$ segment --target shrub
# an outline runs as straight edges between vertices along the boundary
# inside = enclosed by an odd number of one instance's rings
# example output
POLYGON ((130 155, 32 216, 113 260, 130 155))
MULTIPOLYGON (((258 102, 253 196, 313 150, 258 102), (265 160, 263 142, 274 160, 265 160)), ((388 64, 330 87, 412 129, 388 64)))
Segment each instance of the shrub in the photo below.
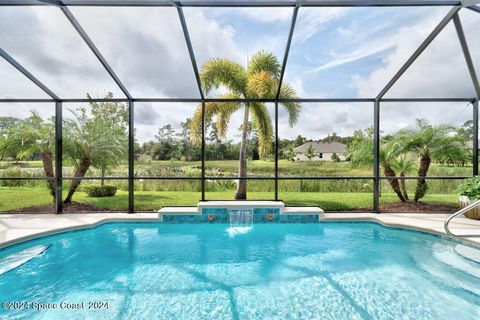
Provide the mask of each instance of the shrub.
POLYGON ((460 195, 466 196, 470 199, 472 200, 476 199, 480 199, 480 178, 479 176, 475 176, 467 179, 459 186, 458 191, 460 195))
POLYGON ((117 187, 116 186, 108 185, 88 185, 90 186, 85 186, 84 191, 91 197, 111 197, 115 195, 117 191, 117 187))
MULTIPOLYGON (((463 202, 460 198, 460 206, 462 207, 466 206, 476 200, 480 198, 480 177, 476 176, 467 179, 459 186, 458 191, 460 195, 468 197, 468 201, 463 202)), ((480 208, 476 207, 464 213, 465 217, 473 219, 480 220, 480 208)))

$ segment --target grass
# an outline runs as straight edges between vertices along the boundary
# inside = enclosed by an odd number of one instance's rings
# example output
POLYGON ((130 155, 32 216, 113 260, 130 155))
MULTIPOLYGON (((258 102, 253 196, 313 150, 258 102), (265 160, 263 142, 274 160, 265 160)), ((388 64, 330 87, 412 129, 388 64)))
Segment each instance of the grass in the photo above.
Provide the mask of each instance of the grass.
MULTIPOLYGON (((372 207, 372 194, 359 192, 353 193, 330 192, 326 193, 308 192, 280 192, 279 197, 288 205, 307 205, 318 206, 329 211, 341 211, 372 207)), ((148 211, 157 210, 164 206, 192 206, 197 204, 201 197, 200 192, 144 191, 135 191, 135 211, 148 211)), ((33 206, 50 204, 52 200, 46 188, 30 188, 20 187, 16 188, 0 187, 0 211, 8 211, 33 206)), ((126 211, 128 204, 128 192, 119 190, 115 197, 103 198, 90 198, 83 192, 78 192, 74 197, 74 201, 93 204, 97 207, 112 210, 126 211)), ((429 194, 422 201, 430 203, 457 205, 458 198, 456 194, 429 194)), ((233 199, 233 191, 225 192, 206 192, 207 198, 212 200, 233 199)), ((249 199, 256 200, 272 199, 272 192, 249 192, 249 199)), ((381 204, 392 203, 398 201, 394 194, 383 194, 381 198, 381 204)))
MULTIPOLYGON (((312 161, 300 162, 294 162, 280 159, 278 165, 280 177, 291 176, 303 177, 328 176, 373 176, 373 165, 356 168, 352 167, 349 162, 312 161)), ((135 161, 135 171, 137 176, 170 176, 197 177, 201 177, 201 162, 195 161, 153 161, 143 162, 135 161)), ((38 176, 43 176, 42 165, 41 161, 0 162, 0 176, 8 177, 13 175, 28 174, 27 169, 36 169, 38 176), (4 169, 13 168, 18 165, 25 170, 20 173, 14 170, 10 172, 4 169)), ((205 173, 207 177, 218 176, 234 177, 238 175, 238 160, 222 160, 220 161, 206 161, 206 171, 205 173)), ((472 175, 472 166, 458 167, 451 167, 433 163, 428 172, 428 176, 468 176, 472 175)), ((248 176, 255 176, 274 177, 274 160, 250 160, 248 163, 248 176)), ((127 177, 128 168, 127 164, 122 164, 113 169, 108 175, 115 176, 122 176, 127 177)), ((73 167, 67 163, 64 163, 64 176, 71 176, 73 173, 73 167)), ((91 168, 86 176, 99 176, 98 170, 91 168)), ((407 175, 415 175, 415 169, 407 175)))
MULTIPOLYGON (((279 160, 278 166, 280 176, 373 176, 373 165, 357 168, 353 168, 349 162, 342 162, 316 161, 294 162, 286 160, 279 160)), ((236 176, 238 169, 238 160, 232 160, 210 161, 206 160, 206 176, 222 175, 229 176, 236 176)), ((145 168, 157 168, 166 169, 170 168, 181 169, 188 172, 190 168, 199 166, 200 162, 172 161, 152 161, 150 162, 136 162, 135 167, 136 170, 141 170, 145 168)), ((433 163, 429 170, 429 176, 468 176, 472 174, 472 166, 458 167, 450 167, 433 163)), ((248 163, 248 169, 249 175, 274 176, 274 160, 250 160, 248 163)), ((411 172, 412 176, 416 172, 411 172)))
MULTIPOLYGON (((372 206, 372 197, 373 183, 371 179, 365 180, 354 179, 348 180, 302 180, 279 180, 279 197, 288 205, 315 205, 331 211, 350 210, 372 206)), ((154 210, 164 206, 196 205, 201 196, 201 182, 194 180, 147 180, 135 180, 135 209, 139 211, 154 210)), ((0 212, 41 205, 51 204, 51 197, 45 187, 45 182, 37 180, 1 180, 0 185, 0 212)), ((279 160, 279 176, 372 176, 371 167, 353 168, 346 162, 295 162, 279 160)), ((160 176, 198 177, 201 172, 199 162, 173 161, 152 161, 150 162, 135 162, 135 170, 138 175, 160 176)), ((105 183, 116 185, 119 189, 117 196, 110 198, 90 198, 81 190, 86 183, 98 183, 98 181, 84 181, 74 197, 74 201, 92 204, 100 208, 125 211, 128 207, 127 180, 112 180, 105 183)), ((421 201, 434 204, 449 204, 456 205, 457 201, 456 191, 462 180, 430 180, 427 196, 421 201)), ((234 200, 235 184, 234 180, 206 180, 206 198, 212 200, 234 200)), ((250 180, 248 184, 248 197, 253 200, 265 200, 274 198, 274 181, 250 180)), ((238 162, 234 160, 206 162, 207 176, 236 176, 238 162)), ((471 176, 472 167, 450 167, 432 164, 428 176, 471 176)), ((248 170, 250 176, 254 175, 268 177, 274 177, 274 162, 267 160, 249 161, 248 170)), ((381 204, 397 202, 397 200, 386 180, 381 181, 381 204)), ((21 162, 22 167, 28 170, 11 170, 15 174, 22 173, 27 177, 29 168, 37 168, 38 174, 42 174, 40 161, 21 162)), ((127 165, 119 165, 110 175, 126 176, 127 165)), ((12 164, 0 161, 0 176, 8 173, 12 164), (6 171, 1 169, 10 166, 6 171)), ((412 196, 415 189, 416 180, 406 180, 408 193, 412 196)), ((87 176, 98 176, 98 172, 94 170, 87 176)), ((73 169, 66 167, 64 171, 73 169)), ((68 182, 63 185, 68 187, 68 182)))

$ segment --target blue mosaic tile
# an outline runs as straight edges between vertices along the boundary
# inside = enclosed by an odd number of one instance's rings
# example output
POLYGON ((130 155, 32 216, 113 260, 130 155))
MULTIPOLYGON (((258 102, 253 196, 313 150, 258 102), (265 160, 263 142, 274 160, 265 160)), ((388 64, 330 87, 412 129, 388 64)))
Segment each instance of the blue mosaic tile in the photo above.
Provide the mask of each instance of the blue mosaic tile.
MULTIPOLYGON (((201 214, 182 215, 178 214, 163 214, 163 220, 166 223, 229 223, 228 208, 204 208, 201 214), (210 214, 214 216, 213 220, 208 219, 210 214)), ((290 222, 295 223, 310 223, 319 221, 319 214, 291 214, 285 215, 281 214, 279 208, 255 208, 254 210, 253 223, 266 223, 279 222, 286 223, 290 222)))

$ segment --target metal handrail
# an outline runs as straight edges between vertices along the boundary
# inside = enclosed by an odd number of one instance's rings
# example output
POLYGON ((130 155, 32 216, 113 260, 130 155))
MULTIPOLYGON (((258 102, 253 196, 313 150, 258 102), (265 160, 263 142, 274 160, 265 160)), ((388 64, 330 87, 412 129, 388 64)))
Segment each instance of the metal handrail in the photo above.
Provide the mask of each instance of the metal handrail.
POLYGON ((451 232, 449 228, 449 224, 451 220, 460 215, 465 213, 470 210, 479 206, 480 206, 480 200, 477 200, 471 204, 459 210, 448 217, 447 218, 444 222, 444 229, 447 234, 447 235, 455 237, 480 237, 480 234, 473 234, 457 235, 451 232))

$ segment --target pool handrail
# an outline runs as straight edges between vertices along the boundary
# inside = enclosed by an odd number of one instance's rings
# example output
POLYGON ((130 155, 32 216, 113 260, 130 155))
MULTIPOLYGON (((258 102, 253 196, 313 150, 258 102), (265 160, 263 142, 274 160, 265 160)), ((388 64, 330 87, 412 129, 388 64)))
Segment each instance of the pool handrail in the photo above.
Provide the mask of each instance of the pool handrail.
POLYGON ((448 235, 454 237, 480 237, 480 234, 463 234, 459 235, 455 234, 450 230, 449 225, 452 219, 456 218, 458 216, 467 212, 472 209, 477 207, 480 206, 480 200, 478 200, 448 216, 444 222, 444 229, 447 234, 448 235))

